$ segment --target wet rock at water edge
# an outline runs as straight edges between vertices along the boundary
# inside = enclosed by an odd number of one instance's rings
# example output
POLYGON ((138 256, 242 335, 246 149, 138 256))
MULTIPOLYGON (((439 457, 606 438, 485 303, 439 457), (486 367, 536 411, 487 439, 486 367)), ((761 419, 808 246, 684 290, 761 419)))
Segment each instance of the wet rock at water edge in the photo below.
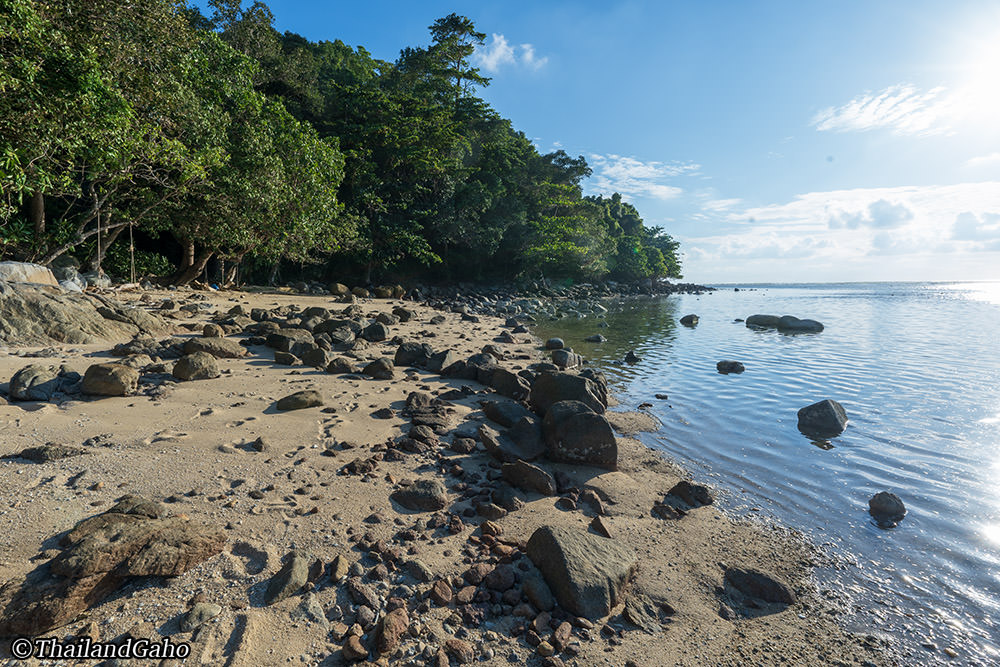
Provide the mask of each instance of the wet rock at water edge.
POLYGON ((794 593, 788 585, 772 576, 759 571, 747 568, 730 567, 725 570, 724 578, 726 583, 745 595, 755 599, 770 603, 787 604, 795 604, 797 599, 794 593))
POLYGON ((640 362, 641 358, 636 355, 635 352, 630 350, 624 357, 624 361, 629 364, 635 364, 640 362))
POLYGON ((896 494, 889 492, 883 491, 875 494, 869 500, 869 512, 879 525, 883 527, 895 527, 905 516, 907 511, 903 502, 896 494))
POLYGON ((841 404, 831 399, 826 399, 800 409, 797 414, 798 418, 798 428, 805 436, 821 439, 836 437, 844 431, 848 422, 848 418, 845 410, 841 404))
POLYGON ((689 314, 684 316, 680 318, 680 323, 685 326, 690 327, 694 327, 699 323, 699 319, 698 315, 693 314, 689 314))
POLYGON ((740 374, 745 371, 745 367, 743 363, 736 361, 728 360, 718 361, 716 367, 719 374, 740 374))
POLYGON ((584 338, 585 342, 598 343, 606 342, 607 339, 601 334, 594 334, 584 338))

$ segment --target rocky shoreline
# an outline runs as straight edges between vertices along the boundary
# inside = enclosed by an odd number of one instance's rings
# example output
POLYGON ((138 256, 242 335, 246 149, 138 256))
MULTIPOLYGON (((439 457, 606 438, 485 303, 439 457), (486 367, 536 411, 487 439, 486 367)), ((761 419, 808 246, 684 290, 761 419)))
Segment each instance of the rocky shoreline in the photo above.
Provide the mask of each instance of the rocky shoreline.
POLYGON ((191 664, 413 664, 661 665, 666 664, 892 664, 881 639, 845 633, 809 581, 810 547, 788 532, 733 520, 714 508, 711 491, 625 433, 651 425, 606 408, 613 400, 601 375, 566 358, 559 366, 530 334, 530 319, 599 305, 600 294, 578 290, 542 300, 521 294, 427 292, 424 303, 388 298, 307 296, 281 293, 144 291, 120 295, 134 303, 102 305, 113 322, 138 329, 109 315, 142 311, 143 328, 111 342, 17 350, 0 356, 0 377, 10 378, 0 410, 3 430, 0 523, 11 538, 0 553, 0 632, 104 640, 165 637, 192 644, 191 664))

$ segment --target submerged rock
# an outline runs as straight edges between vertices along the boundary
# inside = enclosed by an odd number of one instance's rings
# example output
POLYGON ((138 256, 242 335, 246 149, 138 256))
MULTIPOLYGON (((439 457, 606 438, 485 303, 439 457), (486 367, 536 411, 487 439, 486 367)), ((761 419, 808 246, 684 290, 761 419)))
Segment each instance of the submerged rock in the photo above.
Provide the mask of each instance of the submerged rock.
POLYGON ((896 525, 904 518, 907 511, 903 502, 897 495, 890 492, 883 491, 875 494, 869 501, 869 513, 881 526, 892 527, 896 525))
POLYGON ((741 362, 729 360, 725 360, 717 362, 717 371, 721 374, 739 374, 745 372, 745 366, 741 362))
POLYGON ((690 327, 696 326, 699 322, 699 317, 694 314, 690 314, 684 316, 680 318, 680 323, 685 326, 690 327))
POLYGON ((804 434, 810 437, 824 439, 838 436, 844 431, 848 422, 848 418, 845 410, 841 404, 831 399, 826 399, 800 409, 797 414, 798 418, 798 428, 804 434))

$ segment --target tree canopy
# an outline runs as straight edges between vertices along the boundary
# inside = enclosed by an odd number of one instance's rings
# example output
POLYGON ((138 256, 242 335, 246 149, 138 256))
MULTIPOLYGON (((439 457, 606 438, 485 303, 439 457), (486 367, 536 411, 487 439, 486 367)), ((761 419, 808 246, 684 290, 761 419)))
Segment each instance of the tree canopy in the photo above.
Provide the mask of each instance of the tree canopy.
POLYGON ((584 197, 583 182, 591 174, 585 159, 558 151, 545 155, 477 95, 490 81, 473 66, 472 56, 485 37, 468 18, 451 13, 429 25, 430 45, 404 48, 395 62, 378 61, 365 50, 336 40, 315 42, 273 29, 273 13, 260 1, 243 8, 239 0, 210 0, 211 15, 171 0, 0 0, 0 256, 47 262, 67 253, 95 267, 123 228, 166 240, 175 282, 198 277, 213 258, 235 265, 247 258, 272 278, 280 267, 304 267, 314 278, 351 274, 364 281, 394 277, 495 280, 544 277, 571 280, 679 277, 678 244, 662 230, 645 226, 635 208, 620 197, 584 197))

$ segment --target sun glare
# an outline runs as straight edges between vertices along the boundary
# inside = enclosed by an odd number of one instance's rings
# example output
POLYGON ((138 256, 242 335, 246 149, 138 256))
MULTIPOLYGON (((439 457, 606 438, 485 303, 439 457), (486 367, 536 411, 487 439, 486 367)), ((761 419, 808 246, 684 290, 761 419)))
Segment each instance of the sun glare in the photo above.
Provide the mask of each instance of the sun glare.
POLYGON ((987 127, 995 126, 997 116, 1000 112, 1000 33, 983 40, 975 40, 969 45, 972 47, 962 65, 960 78, 956 83, 956 91, 953 101, 955 114, 961 119, 981 126, 985 123, 987 127))

